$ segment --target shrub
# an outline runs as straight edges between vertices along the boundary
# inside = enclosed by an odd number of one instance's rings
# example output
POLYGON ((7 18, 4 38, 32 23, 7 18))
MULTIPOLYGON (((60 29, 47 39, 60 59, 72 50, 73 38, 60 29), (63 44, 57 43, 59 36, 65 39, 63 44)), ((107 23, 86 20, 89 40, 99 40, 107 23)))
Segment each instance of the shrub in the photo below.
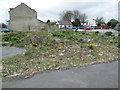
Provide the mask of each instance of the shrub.
POLYGON ((14 41, 12 42, 16 41, 19 41, 20 39, 16 37, 11 37, 10 41, 14 41))
POLYGON ((55 32, 52 33, 53 37, 64 37, 66 36, 62 33, 64 32, 57 32, 59 31, 55 32))
POLYGON ((88 48, 93 50, 94 48, 94 46, 88 46, 88 48))
POLYGON ((96 31, 95 34, 99 34, 99 31, 96 31))
POLYGON ((77 38, 79 37, 75 36, 72 35, 67 38, 70 40, 74 40, 75 41, 79 39, 77 38))
POLYGON ((81 33, 83 34, 83 35, 87 33, 85 31, 81 33))
POLYGON ((30 55, 36 51, 34 48, 28 48, 25 53, 25 55, 30 55))
POLYGON ((83 39, 79 39, 78 42, 83 43, 84 43, 84 40, 83 39))
POLYGON ((94 49, 94 46, 96 46, 96 44, 87 44, 88 48, 90 49, 94 49))
POLYGON ((68 31, 65 31, 61 32, 65 34, 68 35, 71 33, 68 31))
POLYGON ((2 46, 7 46, 7 44, 6 43, 2 43, 2 46))
POLYGON ((58 50, 64 49, 61 47, 57 47, 58 50))
POLYGON ((2 36, 2 40, 4 41, 8 41, 10 38, 8 34, 6 34, 2 36))
POLYGON ((117 47, 120 48, 120 43, 119 44, 118 42, 117 47))
POLYGON ((112 36, 112 32, 105 32, 105 35, 112 36))

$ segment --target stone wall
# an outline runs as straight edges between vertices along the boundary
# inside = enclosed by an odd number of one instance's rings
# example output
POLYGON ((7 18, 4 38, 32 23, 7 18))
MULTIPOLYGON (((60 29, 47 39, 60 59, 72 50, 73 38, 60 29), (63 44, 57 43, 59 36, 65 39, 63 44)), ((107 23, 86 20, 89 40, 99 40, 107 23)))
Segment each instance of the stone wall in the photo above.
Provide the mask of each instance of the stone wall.
POLYGON ((8 28, 14 30, 39 30, 43 27, 45 27, 45 23, 41 22, 37 19, 37 12, 33 9, 32 9, 23 3, 21 3, 21 4, 14 8, 9 11, 10 19, 8 23, 8 28))

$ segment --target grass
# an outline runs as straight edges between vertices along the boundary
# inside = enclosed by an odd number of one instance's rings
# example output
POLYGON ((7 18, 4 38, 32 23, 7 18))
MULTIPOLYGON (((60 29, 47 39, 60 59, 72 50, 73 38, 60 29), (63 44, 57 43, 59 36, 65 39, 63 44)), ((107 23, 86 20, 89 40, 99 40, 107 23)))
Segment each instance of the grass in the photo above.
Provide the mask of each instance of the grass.
POLYGON ((55 30, 53 31, 43 31, 39 32, 25 31, 19 32, 21 31, 17 31, 6 34, 5 33, 2 37, 3 42, 10 42, 2 46, 13 46, 26 49, 26 50, 27 51, 22 54, 8 58, 6 58, 2 59, 3 68, 2 72, 3 76, 3 79, 5 79, 18 76, 24 76, 24 77, 28 76, 32 73, 34 73, 40 71, 53 70, 57 69, 62 69, 74 67, 82 67, 86 64, 89 64, 103 62, 111 61, 118 58, 118 46, 117 48, 118 39, 116 36, 110 35, 101 35, 100 33, 88 32, 77 32, 62 30, 55 30))

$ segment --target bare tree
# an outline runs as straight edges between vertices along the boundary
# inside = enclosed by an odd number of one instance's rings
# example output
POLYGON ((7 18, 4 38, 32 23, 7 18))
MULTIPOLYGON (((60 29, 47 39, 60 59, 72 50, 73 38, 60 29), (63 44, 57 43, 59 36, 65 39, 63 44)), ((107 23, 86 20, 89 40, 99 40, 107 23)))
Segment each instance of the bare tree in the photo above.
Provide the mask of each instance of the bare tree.
POLYGON ((0 23, 0 28, 7 28, 7 25, 4 23, 0 23))
POLYGON ((77 10, 74 10, 73 13, 73 17, 74 21, 76 20, 80 20, 79 21, 81 25, 82 22, 83 26, 86 21, 87 23, 87 15, 85 13, 81 13, 77 10))
POLYGON ((78 10, 74 10, 74 11, 64 11, 60 15, 61 20, 63 20, 63 21, 71 21, 73 19, 73 22, 76 25, 77 24, 77 26, 81 25, 82 22, 84 26, 84 24, 87 21, 87 15, 85 13, 81 13, 78 10), (78 24, 80 24, 78 25, 78 24), (78 22, 79 22, 79 23, 78 22), (77 23, 78 23, 78 24, 77 23))
POLYGON ((84 26, 84 23, 88 22, 87 21, 87 15, 84 13, 80 15, 80 21, 84 26))
POLYGON ((104 17, 98 17, 97 16, 96 21, 97 26, 102 26, 100 25, 105 24, 104 17))
POLYGON ((80 19, 80 12, 78 10, 74 10, 73 13, 73 19, 76 20, 76 19, 80 19))
POLYGON ((71 11, 63 11, 60 15, 60 19, 63 21, 71 21, 71 20, 73 16, 73 12, 71 11))

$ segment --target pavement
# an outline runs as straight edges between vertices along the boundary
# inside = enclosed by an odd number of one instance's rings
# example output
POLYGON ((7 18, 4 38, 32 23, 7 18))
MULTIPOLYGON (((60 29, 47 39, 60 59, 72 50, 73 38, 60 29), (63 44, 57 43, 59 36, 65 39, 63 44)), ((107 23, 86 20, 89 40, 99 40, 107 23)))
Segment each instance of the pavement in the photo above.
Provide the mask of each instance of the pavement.
POLYGON ((0 59, 8 57, 18 55, 16 54, 20 54, 26 51, 23 49, 18 48, 14 47, 0 47, 0 51, 2 52, 0 56, 0 59))
MULTIPOLYGON (((3 58, 8 58, 6 57, 14 56, 18 54, 20 54, 26 51, 24 49, 20 49, 15 47, 0 47, 0 60, 3 58)), ((2 80, 0 78, 0 90, 2 87, 2 80)), ((0 73, 2 70, 2 64, 0 62, 0 73)))

